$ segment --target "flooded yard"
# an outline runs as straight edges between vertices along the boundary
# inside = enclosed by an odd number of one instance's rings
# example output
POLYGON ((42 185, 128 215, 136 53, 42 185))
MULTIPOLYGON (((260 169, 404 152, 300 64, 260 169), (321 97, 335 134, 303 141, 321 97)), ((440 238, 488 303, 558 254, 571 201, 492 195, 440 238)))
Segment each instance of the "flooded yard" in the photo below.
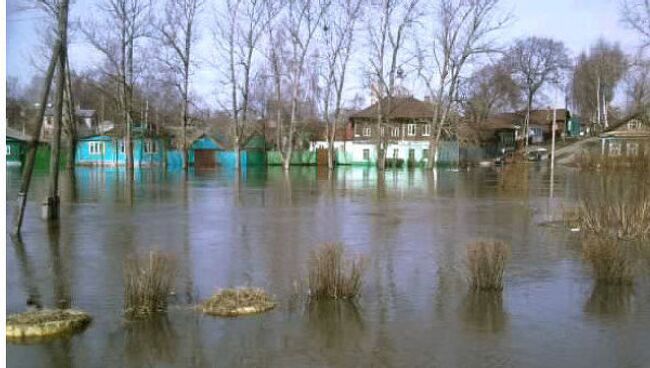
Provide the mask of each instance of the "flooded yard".
MULTIPOLYGON (((647 367, 650 363, 650 280, 645 269, 632 287, 596 288, 587 265, 581 258, 578 235, 558 224, 565 208, 598 188, 599 176, 562 168, 556 171, 551 189, 548 167, 530 165, 524 175, 509 178, 509 171, 492 168, 466 170, 390 170, 379 176, 374 168, 340 167, 331 175, 312 167, 294 167, 287 176, 278 168, 248 170, 240 180, 229 170, 177 172, 137 169, 133 186, 126 184, 123 170, 78 168, 74 177, 61 173, 61 224, 51 228, 39 218, 40 202, 47 187, 47 172, 35 172, 21 243, 15 243, 7 236, 7 314, 25 310, 27 302, 48 307, 72 306, 91 313, 94 322, 81 334, 41 344, 7 344, 8 367, 140 367, 147 366, 192 367, 368 367, 647 367), (127 257, 159 249, 175 255, 179 273, 166 317, 132 323, 123 317, 123 265, 127 257), (309 251, 322 243, 341 241, 351 253, 365 256, 366 270, 360 298, 355 302, 319 302, 306 304, 294 295, 294 282, 306 279, 309 251), (512 247, 502 295, 470 293, 465 274, 466 243, 483 238, 503 240, 512 247), (220 318, 202 314, 191 308, 223 287, 259 286, 274 294, 279 305, 268 313, 237 318, 220 318)), ((7 224, 11 224, 12 208, 20 180, 17 169, 7 170, 7 224)))

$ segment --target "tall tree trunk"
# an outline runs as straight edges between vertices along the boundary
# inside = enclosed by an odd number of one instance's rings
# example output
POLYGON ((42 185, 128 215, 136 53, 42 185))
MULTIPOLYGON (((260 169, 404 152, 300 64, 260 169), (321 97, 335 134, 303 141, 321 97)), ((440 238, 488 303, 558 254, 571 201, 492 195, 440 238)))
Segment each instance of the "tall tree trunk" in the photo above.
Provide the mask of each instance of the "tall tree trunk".
POLYGON ((134 157, 132 135, 132 123, 131 109, 132 99, 133 77, 133 41, 132 37, 127 44, 127 56, 128 76, 124 87, 125 91, 125 105, 126 127, 126 139, 127 169, 127 173, 132 175, 126 177, 130 180, 133 178, 132 173, 134 168, 134 157))
POLYGON ((52 49, 52 54, 48 68, 45 77, 44 87, 42 91, 38 113, 35 119, 34 130, 32 134, 22 173, 21 184, 15 204, 12 235, 19 236, 21 230, 26 202, 31 180, 35 161, 36 153, 41 132, 43 121, 55 68, 59 57, 61 46, 61 41, 59 38, 55 43, 52 49))
POLYGON ((530 117, 532 105, 532 101, 533 95, 530 91, 527 97, 526 115, 525 122, 525 138, 524 136, 525 142, 524 147, 525 149, 524 154, 527 154, 528 150, 530 130, 529 129, 530 121, 530 117))
POLYGON ((66 170, 74 170, 76 163, 76 149, 78 136, 77 135, 77 129, 75 117, 75 107, 72 94, 69 62, 66 58, 67 63, 66 66, 66 91, 67 121, 68 154, 66 166, 66 170))
POLYGON ((46 213, 43 214, 46 220, 52 220, 58 219, 59 208, 58 181, 60 154, 62 124, 64 95, 66 80, 67 32, 68 14, 68 0, 64 0, 59 4, 58 13, 58 37, 61 43, 58 59, 58 70, 56 84, 54 127, 54 133, 51 139, 51 149, 49 173, 49 181, 48 196, 46 200, 46 213))

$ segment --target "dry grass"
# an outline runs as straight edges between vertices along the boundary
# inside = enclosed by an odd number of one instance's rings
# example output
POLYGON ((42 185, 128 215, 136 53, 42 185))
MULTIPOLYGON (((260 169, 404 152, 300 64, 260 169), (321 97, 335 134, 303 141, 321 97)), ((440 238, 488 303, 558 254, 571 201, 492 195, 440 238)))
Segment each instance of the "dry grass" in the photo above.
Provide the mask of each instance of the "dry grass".
POLYGON ((594 277, 598 283, 608 284, 629 285, 633 283, 634 277, 634 265, 631 257, 624 247, 624 243, 615 239, 604 237, 589 236, 583 239, 582 246, 583 257, 591 266, 594 277))
POLYGON ((650 239, 650 196, 647 189, 642 184, 639 187, 631 185, 624 194, 605 191, 598 197, 590 200, 583 200, 578 208, 570 210, 565 213, 565 220, 570 227, 577 227, 586 232, 604 236, 630 240, 637 239, 650 239))
POLYGON ((223 289, 201 304, 200 308, 204 313, 219 316, 236 316, 248 314, 259 313, 275 308, 276 304, 271 297, 263 289, 257 288, 238 288, 234 289, 223 289))
POLYGON ((630 156, 626 155, 616 156, 606 156, 599 153, 585 151, 578 155, 574 163, 578 168, 586 170, 612 171, 627 170, 636 171, 642 173, 650 171, 650 159, 641 155, 634 155, 630 156))
POLYGON ((503 279, 506 263, 509 257, 509 246, 502 241, 482 240, 467 245, 467 258, 471 288, 477 290, 483 290, 502 291, 504 284, 503 279))
POLYGON ((126 262, 124 275, 125 281, 124 301, 126 313, 135 316, 143 316, 158 312, 164 312, 167 308, 167 299, 173 287, 176 269, 176 263, 174 258, 167 254, 160 252, 151 252, 145 257, 137 257, 130 259, 126 262))
POLYGON ((361 258, 345 260, 344 247, 338 243, 327 243, 319 246, 316 250, 312 252, 309 263, 308 285, 310 297, 317 299, 326 298, 334 299, 345 298, 353 298, 359 295, 362 282, 363 270, 363 262, 361 258))

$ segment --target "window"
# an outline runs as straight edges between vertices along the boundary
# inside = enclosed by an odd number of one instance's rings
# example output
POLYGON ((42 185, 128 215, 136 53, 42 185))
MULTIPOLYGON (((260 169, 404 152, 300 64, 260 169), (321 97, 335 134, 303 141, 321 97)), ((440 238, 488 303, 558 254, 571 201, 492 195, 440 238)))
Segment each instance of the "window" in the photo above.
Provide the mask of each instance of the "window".
POLYGON ((354 135, 355 137, 359 137, 360 135, 360 130, 358 125, 356 123, 354 126, 354 135))
POLYGON ((429 124, 424 124, 422 128, 422 135, 425 136, 430 136, 430 128, 429 124))
POLYGON ((627 147, 626 145, 627 151, 627 155, 630 156, 637 156, 639 151, 639 144, 637 143, 627 143, 627 147))
POLYGON ((427 160, 429 156, 429 149, 423 149, 422 152, 422 158, 425 160, 427 160))
POLYGON ((6 147, 6 155, 9 156, 11 155, 11 148, 8 144, 6 147))
POLYGON ((91 155, 102 154, 104 153, 104 143, 102 142, 90 142, 89 146, 89 150, 91 155))
POLYGON ((144 153, 155 153, 156 151, 156 146, 154 141, 149 139, 144 142, 144 153))
POLYGON ((407 135, 410 136, 415 136, 416 134, 416 124, 408 124, 407 127, 407 135))
POLYGON ((370 150, 368 149, 363 149, 363 160, 364 160, 368 161, 370 158, 370 150))
POLYGON ((620 156, 621 154, 621 144, 617 142, 610 142, 609 145, 609 156, 620 156))
POLYGON ((400 129, 399 127, 396 127, 392 128, 392 136, 395 137, 399 137, 400 133, 400 129))
POLYGON ((399 149, 395 148, 393 151, 393 158, 396 158, 394 159, 398 158, 399 154, 399 149))
POLYGON ((382 137, 385 136, 385 127, 383 126, 381 126, 380 131, 382 133, 380 133, 382 137))
POLYGON ((125 152, 125 145, 126 145, 124 140, 123 140, 119 142, 119 152, 122 154, 126 153, 125 152))
POLYGON ((363 136, 366 137, 370 137, 371 135, 371 128, 366 126, 366 127, 363 128, 363 136))

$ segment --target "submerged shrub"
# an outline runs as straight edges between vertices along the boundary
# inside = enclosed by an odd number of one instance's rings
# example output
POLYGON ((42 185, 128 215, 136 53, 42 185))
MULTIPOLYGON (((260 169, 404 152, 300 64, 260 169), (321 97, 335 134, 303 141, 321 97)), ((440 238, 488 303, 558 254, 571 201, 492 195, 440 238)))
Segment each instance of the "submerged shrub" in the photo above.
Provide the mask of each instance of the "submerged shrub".
POLYGON ((631 171, 636 171, 642 173, 650 172, 650 160, 646 157, 642 155, 630 155, 608 156, 598 153, 584 151, 578 155, 574 163, 578 168, 585 170, 614 171, 624 170, 631 171))
POLYGON ((151 252, 145 257, 137 257, 127 260, 124 273, 125 283, 124 300, 126 313, 134 316, 151 314, 157 312, 161 312, 167 310, 167 300, 168 296, 172 290, 175 276, 176 266, 175 259, 170 255, 160 252, 151 252))
POLYGON ((598 283, 628 285, 633 283, 634 275, 634 269, 632 260, 625 248, 622 242, 612 238, 590 236, 582 240, 582 252, 584 258, 591 266, 594 277, 598 283))
POLYGON ((586 232, 608 237, 614 237, 622 239, 650 239, 650 195, 647 189, 642 185, 638 187, 631 186, 624 194, 612 191, 604 191, 600 197, 582 201, 578 207, 565 213, 565 221, 572 227, 577 227, 586 232))
POLYGON ((467 245, 467 258, 471 288, 477 290, 486 290, 501 291, 503 288, 503 279, 506 263, 509 256, 509 247, 504 242, 491 240, 482 240, 467 245))
POLYGON ((309 262, 308 287, 310 297, 318 299, 321 298, 330 298, 334 299, 343 298, 351 298, 356 297, 359 293, 362 282, 363 267, 361 258, 345 260, 344 247, 338 243, 327 243, 320 246, 312 252, 309 262))
POLYGON ((220 316, 236 316, 263 312, 273 308, 277 305, 272 299, 270 295, 266 293, 263 289, 257 288, 236 288, 234 289, 224 289, 214 295, 209 299, 202 303, 200 307, 204 313, 220 316))

